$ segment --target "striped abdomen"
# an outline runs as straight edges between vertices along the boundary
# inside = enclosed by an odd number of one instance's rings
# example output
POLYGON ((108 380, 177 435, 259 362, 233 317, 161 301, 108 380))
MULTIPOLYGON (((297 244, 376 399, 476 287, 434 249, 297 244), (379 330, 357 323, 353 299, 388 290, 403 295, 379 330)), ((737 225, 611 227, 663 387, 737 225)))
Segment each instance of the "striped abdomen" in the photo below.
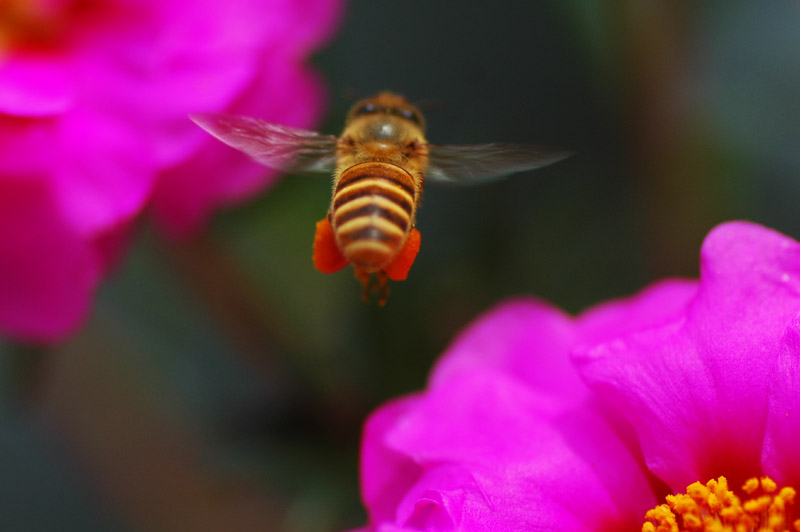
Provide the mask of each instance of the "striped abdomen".
POLYGON ((379 271, 390 264, 402 247, 412 226, 416 205, 416 188, 412 175, 397 166, 388 163, 371 162, 355 165, 342 172, 333 193, 331 212, 331 222, 338 245, 344 256, 356 267, 368 272, 379 271))

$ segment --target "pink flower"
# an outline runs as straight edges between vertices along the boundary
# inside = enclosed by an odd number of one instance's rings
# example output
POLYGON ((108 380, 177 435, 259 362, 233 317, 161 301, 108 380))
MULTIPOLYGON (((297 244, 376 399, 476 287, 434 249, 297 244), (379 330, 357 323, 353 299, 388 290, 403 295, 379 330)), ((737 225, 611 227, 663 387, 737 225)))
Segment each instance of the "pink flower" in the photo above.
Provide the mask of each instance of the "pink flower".
POLYGON ((706 238, 701 255, 701 285, 681 315, 663 326, 635 331, 609 342, 577 350, 575 358, 580 373, 599 396, 617 408, 633 424, 650 469, 676 491, 689 483, 724 475, 736 485, 753 476, 767 474, 780 483, 800 486, 800 462, 796 456, 800 434, 800 344, 798 338, 800 319, 800 245, 787 237, 758 226, 745 223, 728 223, 717 228, 706 238))
POLYGON ((341 0, 11 0, 0 5, 0 280, 0 332, 20 339, 52 341, 71 331, 86 314, 94 288, 116 259, 136 217, 149 205, 165 231, 183 235, 200 227, 213 210, 263 190, 275 176, 209 138, 186 117, 190 112, 224 110, 256 115, 291 125, 309 127, 322 115, 323 87, 317 76, 304 63, 306 57, 333 31, 341 5, 341 0))
POLYGON ((800 244, 767 229, 749 223, 727 223, 710 232, 701 251, 701 282, 665 281, 652 286, 631 299, 605 303, 573 319, 540 301, 524 300, 509 302, 488 313, 459 337, 435 367, 426 391, 392 402, 374 413, 365 427, 362 457, 362 493, 369 517, 368 530, 384 531, 641 530, 646 512, 661 502, 666 494, 721 475, 743 482, 748 476, 770 475, 782 484, 800 485, 800 466, 796 442, 800 440, 800 244))

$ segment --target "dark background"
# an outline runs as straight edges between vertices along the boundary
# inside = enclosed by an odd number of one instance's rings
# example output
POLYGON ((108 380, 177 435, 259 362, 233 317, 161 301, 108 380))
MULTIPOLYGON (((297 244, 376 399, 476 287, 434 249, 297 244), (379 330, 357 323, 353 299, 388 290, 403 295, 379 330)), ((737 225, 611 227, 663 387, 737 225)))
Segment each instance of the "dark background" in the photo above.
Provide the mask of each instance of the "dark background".
POLYGON ((353 0, 337 38, 313 60, 330 85, 330 113, 320 129, 338 134, 347 108, 357 99, 388 88, 424 104, 433 143, 532 142, 576 152, 569 160, 490 185, 464 188, 427 188, 417 222, 423 246, 407 282, 394 283, 387 307, 364 305, 350 269, 325 277, 314 270, 310 258, 314 224, 327 212, 329 180, 290 176, 251 203, 218 215, 208 231, 191 242, 168 242, 145 224, 117 273, 101 288, 91 320, 70 342, 53 349, 0 345, 0 530, 42 531, 234 530, 331 531, 364 524, 358 496, 358 446, 361 426, 368 412, 387 399, 422 388, 431 364, 458 331, 493 304, 518 294, 534 295, 574 313, 603 300, 627 295, 664 276, 697 276, 701 239, 715 224, 728 219, 751 219, 797 238, 800 234, 800 31, 800 5, 789 0, 758 4, 743 2, 478 2, 353 0))

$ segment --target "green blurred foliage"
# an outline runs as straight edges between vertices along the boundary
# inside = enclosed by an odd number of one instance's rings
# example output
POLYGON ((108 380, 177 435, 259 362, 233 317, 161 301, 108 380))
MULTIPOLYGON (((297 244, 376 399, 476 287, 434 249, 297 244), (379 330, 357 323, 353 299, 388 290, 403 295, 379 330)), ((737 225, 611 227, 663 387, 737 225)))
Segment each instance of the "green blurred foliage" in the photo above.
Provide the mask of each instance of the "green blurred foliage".
POLYGON ((403 2, 352 0, 340 35, 315 59, 331 89, 330 113, 321 130, 337 133, 349 104, 378 90, 391 89, 424 104, 433 143, 533 142, 574 151, 572 159, 480 188, 428 188, 417 220, 423 247, 407 282, 395 283, 386 308, 363 304, 350 269, 325 277, 309 261, 315 222, 326 214, 331 186, 326 179, 290 176, 250 203, 219 214, 207 232, 190 242, 165 242, 152 228, 143 228, 116 275, 102 286, 89 324, 64 346, 35 350, 7 345, 0 348, 0 529, 29 531, 238 530, 327 531, 359 526, 365 518, 358 499, 358 447, 361 425, 368 412, 387 399, 422 388, 431 365, 461 328, 496 302, 521 294, 540 297, 573 313, 605 299, 624 296, 663 276, 696 276, 701 239, 716 223, 734 218, 754 220, 798 238, 800 217, 795 206, 800 186, 800 6, 795 2, 585 2, 403 2))

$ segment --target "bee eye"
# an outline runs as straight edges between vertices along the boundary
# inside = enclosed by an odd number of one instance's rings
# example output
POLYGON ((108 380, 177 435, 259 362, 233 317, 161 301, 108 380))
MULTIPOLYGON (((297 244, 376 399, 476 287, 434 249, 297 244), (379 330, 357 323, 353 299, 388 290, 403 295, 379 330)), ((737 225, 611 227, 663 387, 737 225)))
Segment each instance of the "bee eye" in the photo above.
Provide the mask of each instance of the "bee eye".
POLYGON ((395 114, 418 125, 421 123, 419 116, 415 112, 410 109, 404 108, 406 109, 397 109, 395 114))
POLYGON ((367 103, 359 108, 354 112, 354 116, 357 116, 376 113, 378 110, 376 105, 372 103, 367 103))

